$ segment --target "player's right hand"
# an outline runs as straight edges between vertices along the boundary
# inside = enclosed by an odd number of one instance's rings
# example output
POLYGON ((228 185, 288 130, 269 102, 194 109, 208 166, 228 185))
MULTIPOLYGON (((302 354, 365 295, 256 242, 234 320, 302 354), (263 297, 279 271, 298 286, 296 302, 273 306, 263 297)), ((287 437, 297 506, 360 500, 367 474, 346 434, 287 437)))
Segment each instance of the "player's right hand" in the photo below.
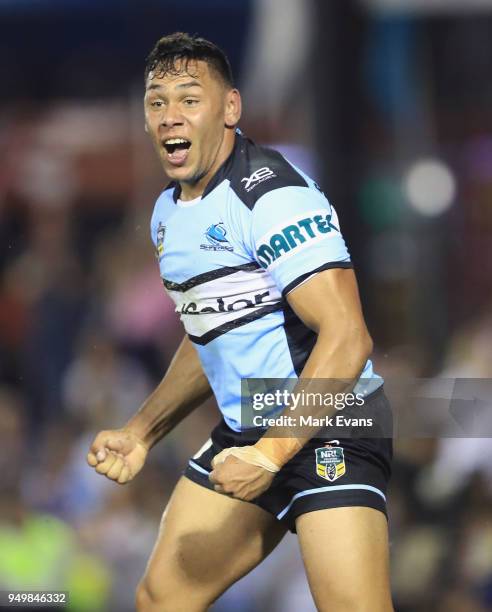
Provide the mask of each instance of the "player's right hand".
POLYGON ((132 432, 124 429, 103 431, 98 434, 91 445, 87 458, 87 463, 99 473, 120 484, 125 484, 134 478, 144 465, 149 449, 143 441, 132 432))

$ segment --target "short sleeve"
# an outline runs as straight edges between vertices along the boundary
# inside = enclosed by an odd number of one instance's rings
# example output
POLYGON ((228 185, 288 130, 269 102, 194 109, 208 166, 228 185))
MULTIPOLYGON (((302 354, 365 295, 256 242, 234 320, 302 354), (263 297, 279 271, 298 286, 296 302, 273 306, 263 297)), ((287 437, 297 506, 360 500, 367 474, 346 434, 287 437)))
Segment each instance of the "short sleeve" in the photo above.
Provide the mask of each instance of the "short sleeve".
POLYGON ((321 192, 313 188, 289 186, 270 191, 260 198, 252 211, 251 236, 252 250, 259 265, 270 273, 281 292, 285 295, 313 274, 331 268, 347 268, 352 267, 349 253, 342 235, 336 212, 321 192))
MULTIPOLYGON (((150 223, 150 233, 152 242, 155 248, 155 253, 158 260, 160 262, 163 256, 164 250, 164 241, 166 230, 164 221, 169 215, 167 211, 169 207, 169 196, 170 192, 168 188, 160 195, 155 204, 150 223)), ((174 209, 173 204, 171 209, 174 209)))
POLYGON ((154 211, 151 218, 150 227, 150 237, 155 248, 157 243, 158 224, 157 220, 157 216, 154 209, 154 211))

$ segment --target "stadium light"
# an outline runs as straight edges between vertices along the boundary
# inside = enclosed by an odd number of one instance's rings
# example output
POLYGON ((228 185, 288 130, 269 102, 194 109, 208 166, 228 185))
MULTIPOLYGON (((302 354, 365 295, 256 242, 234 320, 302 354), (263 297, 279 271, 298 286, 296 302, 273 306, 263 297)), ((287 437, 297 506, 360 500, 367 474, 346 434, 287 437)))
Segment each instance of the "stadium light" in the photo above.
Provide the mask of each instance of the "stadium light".
POLYGON ((442 162, 438 160, 429 158, 420 160, 414 163, 410 168, 404 179, 404 188, 409 204, 417 211, 421 214, 428 217, 434 217, 442 214, 451 207, 456 191, 456 182, 449 168, 442 162))

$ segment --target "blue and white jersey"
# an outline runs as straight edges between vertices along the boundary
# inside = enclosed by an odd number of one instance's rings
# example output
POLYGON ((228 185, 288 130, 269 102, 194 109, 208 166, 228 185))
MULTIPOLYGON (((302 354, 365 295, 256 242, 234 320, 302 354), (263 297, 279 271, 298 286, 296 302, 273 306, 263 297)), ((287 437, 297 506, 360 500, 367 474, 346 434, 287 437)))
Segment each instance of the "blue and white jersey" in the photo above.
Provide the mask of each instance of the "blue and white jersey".
MULTIPOLYGON (((156 248, 163 284, 174 302, 189 337, 196 347, 204 369, 226 422, 235 431, 241 431, 241 378, 295 378, 300 374, 316 340, 316 334, 306 327, 289 306, 285 296, 313 274, 331 268, 348 268, 352 266, 335 211, 313 180, 291 164, 278 152, 258 146, 238 133, 233 152, 209 183, 201 198, 191 202, 180 202, 178 185, 171 184, 157 200, 151 222, 151 235, 156 248)), ((374 391, 383 381, 372 372, 372 364, 368 360, 355 392, 374 391)))

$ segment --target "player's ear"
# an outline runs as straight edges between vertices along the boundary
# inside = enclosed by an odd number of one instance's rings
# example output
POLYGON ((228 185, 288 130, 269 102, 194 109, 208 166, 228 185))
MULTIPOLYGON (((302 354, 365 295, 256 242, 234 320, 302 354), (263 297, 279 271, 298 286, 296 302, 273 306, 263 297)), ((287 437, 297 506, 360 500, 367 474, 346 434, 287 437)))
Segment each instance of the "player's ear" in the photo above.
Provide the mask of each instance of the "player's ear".
POLYGON ((145 121, 144 126, 144 131, 147 133, 149 133, 149 131, 147 123, 145 121))
POLYGON ((225 123, 226 127, 234 127, 239 121, 241 114, 242 106, 240 92, 236 89, 230 89, 226 94, 225 117, 225 123))

